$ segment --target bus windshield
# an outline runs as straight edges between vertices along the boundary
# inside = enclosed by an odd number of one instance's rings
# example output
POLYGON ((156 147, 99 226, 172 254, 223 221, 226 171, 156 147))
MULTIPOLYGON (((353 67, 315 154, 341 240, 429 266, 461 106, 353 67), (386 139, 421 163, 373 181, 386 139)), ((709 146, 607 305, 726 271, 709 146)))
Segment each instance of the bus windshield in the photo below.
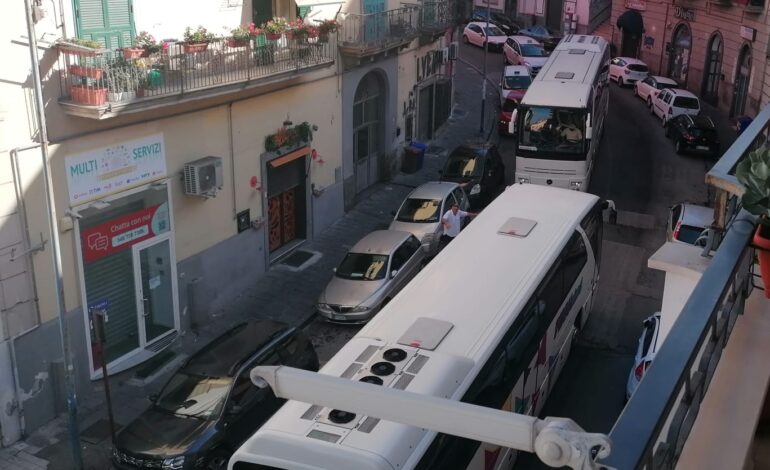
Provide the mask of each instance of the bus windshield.
POLYGON ((535 158, 562 160, 572 160, 585 159, 584 144, 584 133, 585 109, 575 109, 540 107, 534 106, 520 111, 521 127, 519 150, 539 153, 535 158))

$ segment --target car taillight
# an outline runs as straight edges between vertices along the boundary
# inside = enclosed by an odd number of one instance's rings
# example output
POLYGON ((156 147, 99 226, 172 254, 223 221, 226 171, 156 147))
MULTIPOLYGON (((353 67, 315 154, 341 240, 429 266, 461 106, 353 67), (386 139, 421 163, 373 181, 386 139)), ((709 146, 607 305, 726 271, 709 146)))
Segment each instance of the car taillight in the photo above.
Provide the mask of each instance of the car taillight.
POLYGON ((694 135, 688 133, 684 133, 683 136, 683 138, 689 141, 692 141, 696 139, 694 135))
POLYGON ((651 363, 651 361, 643 361, 635 368, 634 372, 635 378, 639 381, 640 381, 649 367, 651 363))
POLYGON ((678 240, 678 234, 681 226, 681 222, 682 221, 678 222, 673 232, 673 239, 678 240))

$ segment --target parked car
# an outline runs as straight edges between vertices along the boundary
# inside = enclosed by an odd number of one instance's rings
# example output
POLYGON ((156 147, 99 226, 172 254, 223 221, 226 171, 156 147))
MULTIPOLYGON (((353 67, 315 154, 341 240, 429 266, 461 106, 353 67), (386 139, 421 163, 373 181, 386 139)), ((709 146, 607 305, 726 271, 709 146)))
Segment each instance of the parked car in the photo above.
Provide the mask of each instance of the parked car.
POLYGON ((388 229, 410 232, 421 241, 424 250, 429 258, 433 256, 438 252, 440 238, 443 232, 441 217, 456 203, 460 209, 466 211, 470 209, 469 200, 464 190, 458 183, 450 182, 427 182, 412 190, 402 203, 397 212, 394 213, 394 218, 388 229))
POLYGON ((686 203, 681 203, 675 205, 670 208, 669 217, 667 223, 667 240, 669 241, 700 246, 705 246, 707 239, 706 228, 713 224, 714 216, 714 211, 712 208, 686 203))
POLYGON ((644 320, 642 334, 638 341, 638 345, 633 364, 627 381, 626 392, 627 401, 635 391, 652 362, 659 346, 659 339, 661 316, 661 312, 657 312, 644 320))
POLYGON ((364 323, 370 319, 385 305, 419 272, 426 260, 426 254, 417 238, 409 232, 393 230, 379 230, 368 234, 353 246, 336 269, 334 276, 320 296, 317 305, 318 313, 325 319, 332 322, 349 323, 364 323))
POLYGON ((541 25, 532 25, 532 26, 519 30, 518 34, 524 36, 530 37, 540 42, 546 50, 550 51, 554 49, 562 39, 558 33, 548 27, 541 25))
MULTIPOLYGON (((493 11, 490 11, 489 19, 490 23, 495 25, 499 28, 508 36, 513 35, 518 33, 520 26, 517 24, 510 18, 501 13, 493 11)), ((471 21, 483 23, 485 24, 487 20, 487 10, 484 8, 476 8, 473 12, 471 21)))
POLYGON ((503 48, 503 52, 505 64, 522 65, 527 67, 533 77, 537 75, 547 60, 549 53, 544 49, 543 45, 534 39, 524 36, 515 36, 507 38, 503 48))
POLYGON ((497 146, 492 144, 469 144, 456 147, 449 155, 441 172, 441 180, 456 182, 462 184, 469 196, 471 208, 478 210, 493 200, 505 188, 505 169, 500 155, 497 146))
POLYGON ((467 44, 472 44, 483 48, 488 44, 488 51, 501 51, 507 37, 497 26, 490 24, 487 28, 486 23, 476 22, 471 22, 466 25, 463 32, 463 41, 467 44))
POLYGON ((658 94, 661 90, 669 88, 675 88, 678 86, 677 82, 669 78, 660 76, 649 76, 636 82, 634 91, 636 96, 637 96, 647 103, 648 108, 652 106, 652 98, 658 94))
POLYGON ((665 127, 671 119, 682 114, 697 115, 700 111, 700 103, 698 98, 692 93, 686 90, 675 88, 671 88, 660 91, 657 96, 653 97, 652 102, 651 114, 658 116, 661 120, 661 124, 665 127))
POLYGON ((238 325, 212 341, 190 357, 165 385, 157 396, 152 396, 152 406, 118 433, 112 456, 112 464, 120 470, 153 469, 226 469, 230 455, 268 419, 285 401, 276 397, 269 388, 259 389, 252 384, 249 373, 254 366, 282 364, 313 371, 318 371, 318 358, 308 337, 298 328, 270 320, 253 320, 238 325))
POLYGON ((703 115, 692 116, 688 114, 682 114, 670 120, 665 131, 666 136, 672 139, 675 145, 676 153, 681 154, 686 152, 705 153, 716 158, 719 154, 721 145, 718 137, 715 124, 710 117, 703 115))
POLYGON ((532 81, 528 67, 521 65, 512 65, 504 68, 501 78, 500 87, 500 97, 501 107, 507 99, 520 102, 532 81))
POLYGON ((621 87, 632 84, 645 78, 649 75, 649 68, 644 62, 638 59, 626 57, 616 57, 610 60, 609 73, 610 80, 615 80, 617 84, 621 87))
POLYGON ((515 135, 515 128, 511 129, 511 121, 513 112, 518 106, 519 100, 511 99, 506 99, 503 103, 499 112, 498 127, 498 134, 502 136, 510 136, 515 135))

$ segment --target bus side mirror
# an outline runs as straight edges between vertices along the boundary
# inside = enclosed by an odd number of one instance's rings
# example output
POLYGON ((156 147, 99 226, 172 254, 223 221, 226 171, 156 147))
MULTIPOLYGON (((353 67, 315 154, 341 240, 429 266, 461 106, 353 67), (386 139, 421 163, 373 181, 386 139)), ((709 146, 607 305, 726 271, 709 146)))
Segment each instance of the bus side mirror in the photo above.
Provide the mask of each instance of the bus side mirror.
POLYGON ((601 207, 603 211, 605 210, 609 210, 608 218, 608 222, 613 225, 617 224, 617 212, 616 207, 614 201, 610 200, 604 200, 601 207))
POLYGON ((585 127, 585 139, 589 141, 592 137, 592 131, 591 118, 590 114, 586 116, 585 127))
POLYGON ((517 109, 514 109, 511 114, 511 118, 508 124, 508 132, 513 136, 516 132, 516 123, 518 111, 517 109))

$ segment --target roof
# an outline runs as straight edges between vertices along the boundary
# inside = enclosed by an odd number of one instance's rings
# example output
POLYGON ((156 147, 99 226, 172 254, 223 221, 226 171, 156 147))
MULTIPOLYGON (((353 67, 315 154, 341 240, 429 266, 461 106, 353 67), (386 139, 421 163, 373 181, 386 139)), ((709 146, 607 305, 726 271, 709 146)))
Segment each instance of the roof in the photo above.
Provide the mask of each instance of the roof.
POLYGON ((616 59, 620 59, 628 63, 629 64, 634 64, 647 65, 646 63, 636 58, 628 57, 616 57, 616 59))
POLYGON ((181 369, 193 373, 213 377, 223 377, 231 375, 231 369, 256 353, 268 343, 270 339, 292 328, 290 325, 271 320, 253 320, 239 324, 213 340, 193 355, 181 369))
POLYGON ((509 65, 504 68, 504 76, 525 75, 529 76, 530 74, 529 70, 526 66, 522 65, 509 65))
POLYGON ((561 40, 554 50, 561 50, 582 49, 594 53, 603 53, 608 48, 608 44, 607 40, 600 36, 570 34, 561 40))
POLYGON ((563 82, 559 85, 558 94, 554 92, 553 84, 535 81, 528 88, 521 104, 554 107, 582 107, 588 105, 588 95, 590 91, 590 86, 582 83, 571 83, 563 82))
POLYGON ((388 255, 393 251, 393 249, 411 235, 411 233, 402 231, 390 230, 378 230, 370 233, 357 242, 350 250, 350 252, 357 253, 364 253, 388 255))
POLYGON ((697 96, 693 94, 693 93, 687 90, 678 88, 668 88, 670 89, 666 89, 671 93, 675 94, 677 96, 681 96, 685 97, 696 98, 697 100, 697 96))
POLYGON ((681 218, 683 224, 685 225, 704 228, 714 220, 714 209, 694 204, 684 203, 681 218))
POLYGON ((512 39, 521 44, 533 44, 540 45, 542 44, 538 41, 528 36, 518 35, 514 35, 512 36, 508 36, 512 39))
POLYGON ((415 199, 442 199, 458 186, 458 183, 452 182, 441 182, 436 181, 425 183, 414 189, 407 197, 415 199))
POLYGON ((658 76, 654 75, 656 76, 650 76, 650 78, 654 79, 656 82, 666 84, 671 84, 676 85, 677 83, 676 81, 670 78, 662 76, 658 76))

